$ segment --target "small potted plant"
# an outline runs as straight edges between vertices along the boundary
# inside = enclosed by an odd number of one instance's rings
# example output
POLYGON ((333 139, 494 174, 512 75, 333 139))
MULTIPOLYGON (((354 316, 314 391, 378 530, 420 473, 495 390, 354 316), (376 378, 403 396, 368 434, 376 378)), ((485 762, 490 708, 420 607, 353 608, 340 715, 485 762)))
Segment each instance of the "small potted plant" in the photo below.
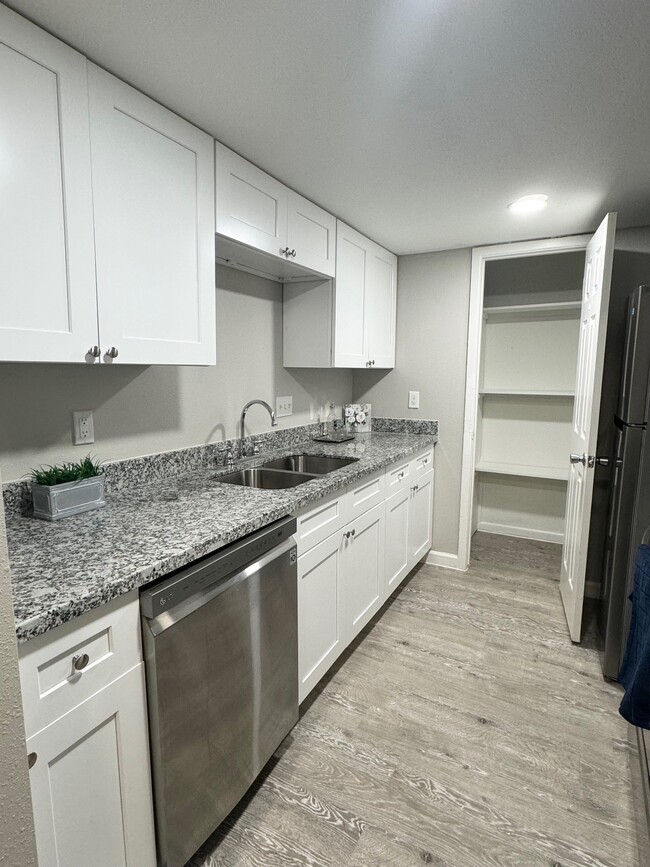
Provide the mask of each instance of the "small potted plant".
POLYGON ((104 494, 105 478, 101 471, 101 462, 96 461, 89 455, 78 463, 72 462, 32 470, 32 492, 34 511, 34 516, 46 520, 56 520, 105 506, 105 498, 104 494))

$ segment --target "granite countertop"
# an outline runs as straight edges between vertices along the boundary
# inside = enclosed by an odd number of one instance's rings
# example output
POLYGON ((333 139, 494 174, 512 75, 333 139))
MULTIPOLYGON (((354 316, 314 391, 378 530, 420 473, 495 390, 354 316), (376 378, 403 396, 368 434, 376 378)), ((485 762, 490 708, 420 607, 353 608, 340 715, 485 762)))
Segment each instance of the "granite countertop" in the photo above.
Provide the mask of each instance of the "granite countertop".
MULTIPOLYGON (((7 525, 17 639, 23 642, 129 591, 150 582, 311 503, 437 441, 437 435, 372 433, 356 435, 352 442, 334 445, 317 443, 310 440, 258 457, 256 464, 284 454, 299 453, 356 457, 359 461, 288 490, 259 490, 218 482, 218 475, 227 471, 206 468, 133 487, 108 495, 106 508, 56 522, 46 522, 27 517, 9 518, 7 525)), ((251 466, 250 458, 243 465, 251 466)))

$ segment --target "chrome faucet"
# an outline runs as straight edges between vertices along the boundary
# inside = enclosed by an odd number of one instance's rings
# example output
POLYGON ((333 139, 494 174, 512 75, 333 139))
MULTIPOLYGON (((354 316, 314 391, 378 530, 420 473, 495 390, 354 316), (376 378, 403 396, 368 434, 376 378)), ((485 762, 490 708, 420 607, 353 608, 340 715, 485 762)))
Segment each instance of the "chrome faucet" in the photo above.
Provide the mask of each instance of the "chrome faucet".
POLYGON ((250 401, 243 407, 240 418, 240 457, 244 457, 245 420, 248 409, 253 405, 258 404, 264 407, 269 412, 272 426, 277 426, 275 414, 270 405, 266 401, 259 399, 255 399, 250 401))

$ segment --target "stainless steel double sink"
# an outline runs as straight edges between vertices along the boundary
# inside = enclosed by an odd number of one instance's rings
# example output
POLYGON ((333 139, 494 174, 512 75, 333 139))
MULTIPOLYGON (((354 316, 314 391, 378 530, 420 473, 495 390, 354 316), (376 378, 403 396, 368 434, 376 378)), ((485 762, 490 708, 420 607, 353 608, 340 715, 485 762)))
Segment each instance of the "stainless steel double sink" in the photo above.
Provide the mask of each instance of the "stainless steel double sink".
POLYGON ((276 489, 291 488, 346 466, 359 460, 358 458, 351 458, 320 456, 301 454, 294 454, 266 461, 260 467, 245 468, 226 474, 214 477, 215 481, 248 487, 263 489, 276 489))

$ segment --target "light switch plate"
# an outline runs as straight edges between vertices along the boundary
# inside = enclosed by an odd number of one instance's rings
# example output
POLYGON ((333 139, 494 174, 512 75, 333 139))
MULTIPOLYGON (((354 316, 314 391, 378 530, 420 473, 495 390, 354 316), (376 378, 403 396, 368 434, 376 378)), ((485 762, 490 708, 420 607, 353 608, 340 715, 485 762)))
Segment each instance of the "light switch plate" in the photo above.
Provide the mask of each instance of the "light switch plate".
POLYGON ((409 391, 408 398, 408 407, 414 409, 419 409, 419 391, 409 391))
POLYGON ((276 397, 276 417, 280 418, 281 417, 291 416, 293 412, 292 401, 292 396, 276 397))
POLYGON ((94 443, 94 424, 92 411, 73 411, 73 444, 80 445, 94 443))

